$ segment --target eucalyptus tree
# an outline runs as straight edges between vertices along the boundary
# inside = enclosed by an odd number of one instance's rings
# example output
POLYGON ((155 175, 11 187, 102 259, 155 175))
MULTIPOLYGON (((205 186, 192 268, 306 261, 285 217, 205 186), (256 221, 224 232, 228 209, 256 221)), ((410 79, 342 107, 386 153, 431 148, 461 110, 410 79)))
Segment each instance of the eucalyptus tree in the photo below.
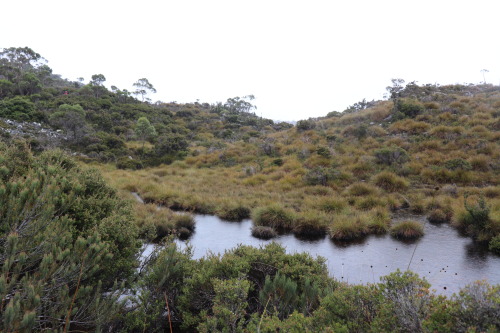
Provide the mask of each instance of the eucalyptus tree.
POLYGON ((157 92, 153 85, 145 78, 141 78, 136 82, 132 85, 137 88, 136 89, 133 94, 140 95, 141 95, 142 99, 142 101, 144 101, 144 97, 149 93, 155 93, 157 92))

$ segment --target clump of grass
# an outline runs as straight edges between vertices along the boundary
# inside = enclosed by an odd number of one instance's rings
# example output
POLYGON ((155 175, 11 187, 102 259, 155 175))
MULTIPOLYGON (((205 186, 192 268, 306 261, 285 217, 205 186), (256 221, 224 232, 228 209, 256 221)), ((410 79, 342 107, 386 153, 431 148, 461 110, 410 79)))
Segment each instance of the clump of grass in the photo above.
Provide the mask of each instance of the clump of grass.
POLYGON ((347 194, 353 196, 361 196, 374 195, 378 192, 376 188, 369 184, 358 182, 360 183, 355 183, 350 186, 347 190, 347 194))
POLYGON ((189 214, 176 214, 174 217, 174 221, 176 228, 185 228, 191 231, 194 231, 195 227, 195 221, 193 216, 189 214))
POLYGON ((368 224, 368 229, 371 234, 385 234, 389 230, 391 218, 389 212, 384 207, 378 207, 371 211, 370 212, 370 216, 368 224))
POLYGON ((424 229, 423 225, 419 222, 415 221, 403 221, 391 227, 390 232, 393 237, 400 239, 415 239, 420 237, 424 235, 424 229))
POLYGON ((316 237, 325 235, 327 230, 327 217, 324 213, 311 211, 306 212, 301 214, 296 218, 295 226, 293 229, 293 233, 297 235, 309 237, 316 237))
POLYGON ((385 171, 376 175, 373 179, 374 183, 379 187, 389 192, 403 192, 407 190, 409 186, 409 182, 405 179, 396 175, 393 172, 385 171))
POLYGON ((449 222, 451 219, 451 215, 447 214, 443 209, 437 208, 430 212, 427 218, 429 222, 434 223, 442 223, 449 222))
POLYGON ((293 212, 278 205, 272 205, 265 207, 260 207, 253 211, 252 218, 256 226, 265 226, 270 227, 276 229, 286 230, 290 230, 293 226, 295 219, 295 215, 293 212))
POLYGON ((328 232, 331 239, 336 240, 352 240, 357 239, 363 237, 368 234, 369 230, 367 221, 366 214, 355 214, 347 214, 339 216, 330 226, 328 232))
POLYGON ((355 207, 360 210, 370 210, 375 207, 383 207, 387 205, 387 202, 381 198, 377 197, 379 196, 372 195, 362 197, 358 198, 355 202, 355 207))
POLYGON ((186 228, 183 227, 179 229, 178 228, 177 232, 179 239, 184 240, 188 238, 192 235, 192 231, 186 228))
POLYGON ((224 220, 231 221, 241 221, 250 217, 251 213, 251 210, 247 207, 238 204, 234 204, 234 205, 222 207, 217 212, 217 216, 224 220))
POLYGON ((276 237, 277 235, 276 231, 273 228, 264 226, 254 226, 251 232, 254 237, 262 239, 270 239, 276 237))
POLYGON ((316 208, 322 211, 329 213, 338 213, 340 212, 347 207, 347 201, 343 198, 339 196, 334 196, 332 197, 327 197, 319 199, 316 203, 316 208))

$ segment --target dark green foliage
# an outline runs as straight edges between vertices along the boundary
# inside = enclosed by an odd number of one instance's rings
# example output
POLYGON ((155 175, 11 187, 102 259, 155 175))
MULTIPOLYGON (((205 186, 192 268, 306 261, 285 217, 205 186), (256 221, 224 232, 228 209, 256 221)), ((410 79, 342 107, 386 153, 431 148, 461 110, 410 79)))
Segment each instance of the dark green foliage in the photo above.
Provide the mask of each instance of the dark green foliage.
POLYGON ((285 276, 282 275, 278 272, 274 277, 266 276, 265 282, 263 287, 259 294, 259 297, 261 304, 265 304, 265 311, 278 316, 281 319, 285 318, 295 310, 299 302, 297 288, 297 284, 293 281, 285 276))
POLYGON ((471 170, 472 168, 471 164, 467 161, 464 160, 460 158, 456 158, 458 159, 454 159, 446 161, 444 164, 445 167, 450 170, 471 170))
POLYGON ((329 182, 335 180, 337 177, 338 172, 332 168, 316 167, 311 169, 303 176, 304 182, 308 185, 320 185, 327 186, 329 182))
POLYGON ((500 255, 500 235, 497 235, 490 240, 489 245, 489 250, 499 255, 500 255))
POLYGON ((0 101, 0 117, 21 121, 39 121, 42 119, 42 115, 35 110, 35 104, 33 103, 27 98, 18 96, 12 98, 8 98, 0 101))
POLYGON ((163 135, 158 137, 155 143, 155 153, 157 157, 161 157, 167 155, 174 155, 187 150, 188 144, 186 140, 185 136, 177 134, 172 134, 168 135, 163 135))
POLYGON ((138 170, 143 168, 143 164, 139 161, 132 158, 126 157, 122 157, 116 162, 116 167, 120 169, 125 169, 138 170))
POLYGON ((297 130, 301 131, 305 131, 310 130, 315 128, 315 123, 311 120, 301 120, 297 122, 296 126, 297 130))
POLYGON ((2 304, 5 309, 1 330, 38 330, 42 328, 62 329, 66 321, 56 318, 66 318, 70 325, 81 325, 85 329, 97 328, 110 319, 117 309, 114 281, 129 278, 135 265, 135 254, 138 248, 137 232, 131 220, 128 206, 117 197, 115 192, 107 186, 97 173, 91 170, 82 170, 70 159, 60 152, 47 152, 38 157, 33 157, 28 149, 19 144, 11 148, 0 147, 0 170, 3 170, 0 191, 0 257, 3 270, 0 276, 0 297, 8 302, 2 304), (67 318, 67 312, 71 307, 75 310, 67 318))
POLYGON ((424 107, 422 104, 415 100, 409 99, 400 99, 397 101, 396 108, 397 112, 401 113, 404 117, 413 118, 414 118, 418 115, 424 111, 424 107))
POLYGON ((370 327, 376 316, 382 301, 381 295, 378 289, 373 286, 343 286, 326 295, 321 301, 321 305, 315 316, 320 327, 328 327, 336 324, 340 324, 344 326, 351 332, 366 332, 370 331, 370 327))
POLYGON ((273 165, 278 166, 282 166, 284 163, 283 159, 279 158, 275 159, 272 162, 273 165))
POLYGON ((488 236, 491 234, 488 231, 490 225, 490 207, 486 203, 484 197, 480 197, 475 204, 471 205, 468 201, 468 195, 464 195, 464 202, 465 212, 458 216, 458 221, 460 225, 464 230, 475 238, 481 241, 489 240, 488 236))
POLYGON ((389 165, 402 164, 408 161, 409 157, 408 153, 405 149, 398 147, 388 147, 375 150, 374 154, 376 158, 378 163, 389 165))

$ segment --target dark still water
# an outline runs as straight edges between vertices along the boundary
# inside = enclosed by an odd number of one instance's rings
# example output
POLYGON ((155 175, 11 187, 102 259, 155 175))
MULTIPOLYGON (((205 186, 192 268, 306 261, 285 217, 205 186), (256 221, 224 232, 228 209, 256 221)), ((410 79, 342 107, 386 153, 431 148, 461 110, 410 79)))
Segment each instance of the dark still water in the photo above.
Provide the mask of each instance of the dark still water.
MULTIPOLYGON (((447 224, 436 225, 428 223, 422 216, 407 216, 403 218, 425 222, 425 234, 421 239, 410 243, 404 243, 394 239, 390 235, 368 237, 362 241, 354 243, 335 243, 327 237, 317 240, 301 240, 291 234, 279 236, 273 240, 261 240, 251 236, 252 221, 248 220, 241 222, 226 222, 214 216, 202 215, 195 215, 196 229, 189 242, 193 247, 195 259, 201 258, 209 252, 221 253, 240 244, 258 246, 275 241, 285 246, 287 253, 306 252, 315 257, 321 256, 327 259, 326 263, 331 275, 339 280, 355 284, 376 283, 380 281, 380 277, 399 269, 405 271, 410 263, 410 269, 428 280, 437 293, 450 295, 471 282, 478 280, 485 280, 491 284, 500 284, 500 257, 492 254, 474 245, 469 238, 461 237, 456 230, 447 224)), ((182 248, 187 244, 183 241, 177 241, 182 248)))

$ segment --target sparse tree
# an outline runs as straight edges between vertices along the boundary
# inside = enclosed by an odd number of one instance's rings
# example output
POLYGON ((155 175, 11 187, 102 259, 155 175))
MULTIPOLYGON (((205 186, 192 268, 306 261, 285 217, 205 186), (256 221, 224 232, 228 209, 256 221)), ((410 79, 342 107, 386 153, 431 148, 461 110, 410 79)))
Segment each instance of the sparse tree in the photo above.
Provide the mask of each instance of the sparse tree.
POLYGON ((481 72, 483 75, 483 83, 486 84, 485 75, 485 73, 487 73, 490 71, 486 69, 482 69, 481 72))
POLYGON ((134 94, 139 95, 141 95, 142 99, 143 102, 145 98, 145 96, 149 93, 156 93, 156 90, 150 82, 146 78, 142 78, 133 84, 134 87, 136 87, 134 94))
POLYGON ((140 117, 136 123, 135 132, 136 135, 139 140, 143 141, 143 145, 142 148, 144 148, 145 141, 154 137, 157 135, 156 131, 154 127, 146 117, 140 117))

